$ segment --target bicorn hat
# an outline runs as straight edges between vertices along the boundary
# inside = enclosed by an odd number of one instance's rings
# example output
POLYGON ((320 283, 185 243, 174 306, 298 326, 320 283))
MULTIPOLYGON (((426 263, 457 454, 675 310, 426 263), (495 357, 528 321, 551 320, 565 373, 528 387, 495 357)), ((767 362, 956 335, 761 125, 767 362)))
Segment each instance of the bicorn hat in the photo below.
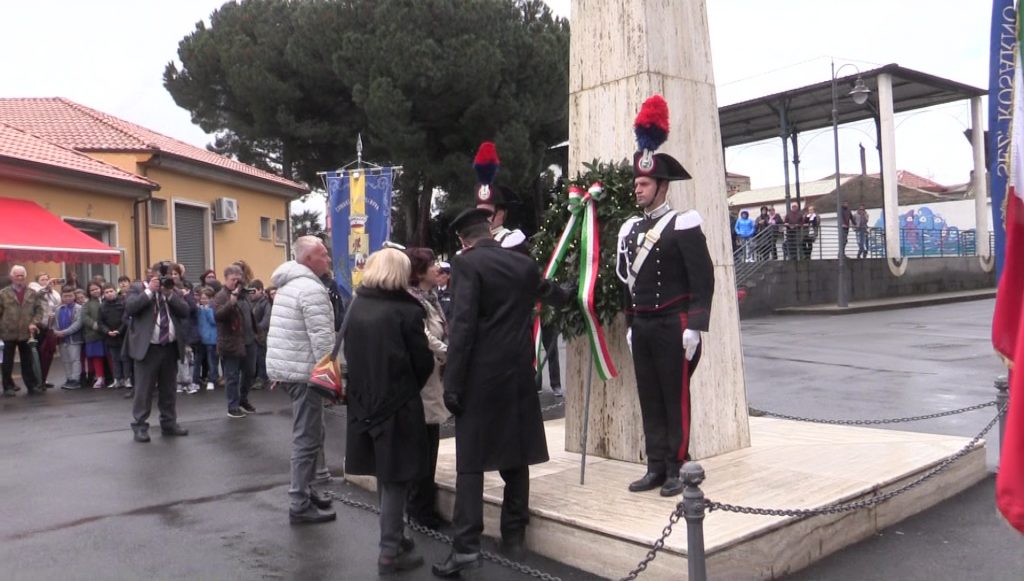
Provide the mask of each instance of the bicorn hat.
POLYGON ((644 102, 636 118, 634 126, 638 149, 633 156, 633 167, 634 177, 649 177, 659 180, 675 181, 691 179, 690 175, 678 160, 666 153, 654 153, 667 139, 669 131, 669 115, 667 103, 661 95, 654 95, 644 102))

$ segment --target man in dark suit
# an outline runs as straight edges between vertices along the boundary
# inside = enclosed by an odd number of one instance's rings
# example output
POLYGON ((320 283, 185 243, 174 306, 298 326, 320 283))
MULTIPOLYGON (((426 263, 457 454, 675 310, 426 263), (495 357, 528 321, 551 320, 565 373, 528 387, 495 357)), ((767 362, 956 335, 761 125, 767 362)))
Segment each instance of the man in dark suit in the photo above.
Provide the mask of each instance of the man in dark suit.
POLYGON ((175 289, 168 262, 153 268, 147 283, 136 283, 129 289, 125 304, 125 315, 131 319, 127 340, 128 353, 135 365, 135 386, 132 428, 136 442, 150 442, 148 418, 151 412, 153 395, 156 390, 160 417, 161 433, 166 436, 186 436, 189 432, 178 424, 175 407, 177 362, 185 356, 184 320, 190 315, 188 305, 175 289))
POLYGON ((534 386, 531 329, 533 309, 541 288, 541 274, 535 263, 523 254, 506 250, 490 236, 487 210, 475 208, 463 212, 452 223, 465 249, 452 259, 452 316, 448 326, 450 339, 445 377, 445 405, 456 417, 457 486, 454 515, 454 550, 445 561, 435 564, 432 571, 439 577, 455 577, 461 570, 480 566, 480 536, 483 530, 483 472, 498 470, 505 483, 501 520, 503 547, 511 552, 521 548, 529 518, 529 466, 549 460, 539 400, 534 386))

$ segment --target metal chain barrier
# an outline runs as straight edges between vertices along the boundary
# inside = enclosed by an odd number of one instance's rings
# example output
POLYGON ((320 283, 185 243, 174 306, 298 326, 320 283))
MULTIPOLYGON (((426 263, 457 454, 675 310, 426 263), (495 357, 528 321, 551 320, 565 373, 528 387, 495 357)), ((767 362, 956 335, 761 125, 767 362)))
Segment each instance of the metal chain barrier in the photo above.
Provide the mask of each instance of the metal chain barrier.
POLYGON ((898 418, 880 419, 829 419, 811 418, 782 414, 759 409, 752 406, 749 407, 750 415, 757 417, 761 416, 796 421, 835 425, 879 425, 911 422, 950 416, 998 405, 995 400, 958 409, 930 414, 898 418))
POLYGON ((665 542, 672 532, 674 526, 683 515, 683 503, 679 502, 670 516, 668 525, 663 529, 661 537, 655 542, 642 560, 626 576, 621 578, 620 581, 634 581, 641 573, 645 571, 650 563, 654 561, 659 551, 663 549, 665 542))
MULTIPOLYGON (((482 558, 527 576, 545 581, 561 581, 560 578, 491 552, 481 551, 482 558)), ((347 496, 340 495, 331 491, 323 491, 327 496, 344 505, 379 515, 381 510, 377 506, 352 499, 347 496)), ((430 538, 450 546, 454 543, 450 536, 415 522, 410 522, 407 526, 412 530, 430 538)))
POLYGON ((707 500, 706 506, 709 513, 718 510, 737 513, 767 516, 807 517, 819 515, 843 513, 872 507, 887 501, 920 485, 943 471, 955 462, 973 450, 981 439, 994 427, 1008 407, 1004 404, 999 409, 994 418, 966 445, 955 454, 947 458, 916 480, 884 494, 868 499, 851 503, 827 505, 822 507, 810 509, 771 509, 728 504, 707 500))

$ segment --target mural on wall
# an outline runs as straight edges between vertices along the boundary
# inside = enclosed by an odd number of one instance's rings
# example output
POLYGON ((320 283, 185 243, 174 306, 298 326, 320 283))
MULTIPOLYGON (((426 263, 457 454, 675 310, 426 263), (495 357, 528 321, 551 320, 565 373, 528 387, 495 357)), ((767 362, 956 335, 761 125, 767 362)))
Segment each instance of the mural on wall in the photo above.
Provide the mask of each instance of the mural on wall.
MULTIPOLYGON (((956 226, 950 226, 942 215, 925 206, 920 208, 909 210, 899 216, 900 222, 901 252, 903 256, 929 256, 970 255, 974 254, 976 241, 975 230, 961 230, 956 226)), ((885 240, 871 240, 871 252, 884 252, 885 240)), ((884 216, 880 216, 874 226, 884 231, 884 216)))

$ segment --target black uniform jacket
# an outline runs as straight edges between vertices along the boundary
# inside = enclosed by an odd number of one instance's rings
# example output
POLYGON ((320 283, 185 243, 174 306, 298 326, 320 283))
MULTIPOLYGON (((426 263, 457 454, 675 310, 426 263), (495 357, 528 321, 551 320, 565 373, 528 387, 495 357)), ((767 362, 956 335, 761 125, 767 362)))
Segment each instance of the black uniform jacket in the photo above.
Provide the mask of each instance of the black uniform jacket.
POLYGON ((406 290, 389 291, 361 287, 352 301, 345 333, 344 348, 348 369, 348 418, 346 445, 346 472, 353 474, 374 474, 384 482, 400 482, 425 477, 428 472, 428 436, 420 392, 433 369, 434 357, 429 348, 424 330, 424 309, 406 290))
MULTIPOLYGON (((687 329, 708 331, 714 284, 714 270, 700 222, 699 214, 692 210, 677 215, 667 226, 650 252, 637 276, 632 292, 625 286, 625 310, 629 321, 632 317, 659 316, 687 312, 687 329)), ((620 232, 620 252, 624 244, 627 260, 619 261, 620 277, 625 278, 624 269, 633 263, 648 231, 656 225, 657 219, 642 217, 628 221, 620 232)))
POLYGON ((540 291, 540 272, 535 263, 525 255, 503 249, 495 240, 485 239, 452 259, 452 316, 449 322, 449 348, 444 380, 446 393, 457 395, 463 409, 456 422, 457 471, 465 473, 498 470, 545 462, 548 456, 539 400, 534 381, 531 329, 535 302, 540 291))

